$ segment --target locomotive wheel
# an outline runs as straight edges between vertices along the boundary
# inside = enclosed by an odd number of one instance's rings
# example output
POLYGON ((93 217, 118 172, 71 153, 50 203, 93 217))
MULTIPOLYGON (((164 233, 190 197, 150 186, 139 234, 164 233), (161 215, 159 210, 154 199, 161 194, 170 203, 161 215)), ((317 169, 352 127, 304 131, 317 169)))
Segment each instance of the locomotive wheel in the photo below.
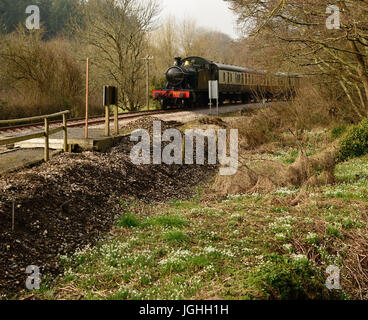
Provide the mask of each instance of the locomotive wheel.
POLYGON ((165 110, 166 108, 167 110, 168 105, 166 100, 161 100, 161 108, 165 110))

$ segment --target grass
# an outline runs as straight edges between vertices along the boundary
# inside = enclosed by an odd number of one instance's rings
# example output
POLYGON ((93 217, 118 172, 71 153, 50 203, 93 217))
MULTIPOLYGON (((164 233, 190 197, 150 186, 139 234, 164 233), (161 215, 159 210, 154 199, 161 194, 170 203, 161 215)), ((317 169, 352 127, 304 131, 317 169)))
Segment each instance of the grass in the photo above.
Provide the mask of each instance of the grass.
MULTIPOLYGON (((297 149, 288 149, 290 150, 283 151, 279 151, 275 153, 273 158, 280 161, 285 164, 293 164, 296 160, 298 158, 299 152, 297 149)), ((314 151, 313 153, 311 150, 307 152, 306 155, 309 156, 313 155, 314 151)))
MULTIPOLYGON (((367 223, 363 207, 353 205, 355 197, 348 204, 337 196, 333 198, 326 196, 324 188, 309 190, 314 200, 307 203, 302 209, 288 206, 271 205, 272 201, 285 198, 284 194, 276 192, 268 195, 237 195, 211 201, 175 201, 154 206, 137 203, 131 206, 132 212, 125 214, 119 219, 112 239, 103 241, 93 248, 88 247, 61 261, 66 269, 64 275, 38 293, 39 297, 49 299, 53 298, 112 299, 272 299, 307 299, 348 298, 356 297, 357 287, 345 266, 354 252, 349 243, 355 233, 365 234, 367 223), (325 270, 329 264, 336 264, 342 271, 343 291, 328 291, 325 286, 325 270)), ((350 170, 360 168, 353 160, 350 164, 350 170)), ((329 189, 338 189, 342 186, 337 184, 329 189)), ((344 172, 349 171, 344 163, 344 172)), ((340 178, 346 179, 346 174, 340 178)))
POLYGON ((153 226, 171 227, 175 227, 178 228, 183 227, 186 223, 186 221, 181 216, 177 215, 171 215, 173 216, 167 215, 160 215, 152 217, 146 221, 146 224, 153 226))
POLYGON ((163 235, 163 239, 167 241, 170 241, 183 242, 187 240, 187 238, 186 234, 179 230, 172 230, 163 235))
POLYGON ((139 226, 140 222, 137 216, 138 215, 127 213, 120 218, 117 224, 120 227, 128 227, 130 228, 139 226))
MULTIPOLYGON (((366 252, 368 218, 366 212, 368 197, 368 156, 343 162, 336 167, 335 174, 338 180, 335 185, 306 188, 307 199, 295 207, 290 204, 301 189, 294 187, 285 187, 268 194, 242 194, 223 197, 213 197, 201 187, 193 198, 183 201, 175 200, 154 205, 137 202, 125 202, 125 212, 117 222, 111 236, 92 247, 87 247, 70 256, 60 258, 65 270, 64 274, 53 282, 47 282, 35 296, 46 299, 102 299, 106 300, 139 299, 368 299, 368 286, 366 266, 364 259, 366 252), (342 291, 330 291, 325 287, 326 269, 330 264, 340 267, 342 291)), ((283 163, 293 163, 298 153, 291 148, 272 155, 283 163)))

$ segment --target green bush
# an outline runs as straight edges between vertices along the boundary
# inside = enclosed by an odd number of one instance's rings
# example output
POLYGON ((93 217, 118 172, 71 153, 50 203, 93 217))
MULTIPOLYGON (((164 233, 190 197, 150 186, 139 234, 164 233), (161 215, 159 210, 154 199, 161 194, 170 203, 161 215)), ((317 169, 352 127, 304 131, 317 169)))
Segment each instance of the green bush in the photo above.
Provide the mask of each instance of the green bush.
POLYGON ((271 299, 293 300, 298 299, 323 299, 328 298, 328 294, 325 289, 323 274, 315 269, 310 261, 306 259, 295 260, 287 257, 276 254, 272 254, 266 263, 257 269, 248 276, 247 281, 252 292, 258 292, 262 298, 271 299))
POLYGON ((340 143, 340 148, 338 158, 339 161, 344 161, 350 158, 359 157, 363 155, 368 154, 368 118, 364 118, 358 125, 352 126, 349 128, 345 136, 340 143))
POLYGON ((332 139, 336 139, 342 136, 342 134, 346 132, 347 128, 347 126, 345 125, 336 125, 338 126, 334 126, 331 130, 330 135, 332 139))

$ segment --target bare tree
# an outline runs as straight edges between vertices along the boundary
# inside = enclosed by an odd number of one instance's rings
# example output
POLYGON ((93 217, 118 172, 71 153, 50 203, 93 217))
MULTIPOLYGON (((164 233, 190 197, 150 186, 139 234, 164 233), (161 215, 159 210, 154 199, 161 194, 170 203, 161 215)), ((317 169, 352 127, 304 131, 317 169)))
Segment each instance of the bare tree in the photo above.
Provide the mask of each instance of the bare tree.
POLYGON ((165 81, 163 74, 164 71, 173 64, 173 58, 176 56, 186 57, 191 56, 200 56, 217 62, 230 63, 235 63, 235 55, 232 54, 235 43, 227 34, 198 27, 194 20, 186 18, 182 20, 177 21, 171 16, 164 20, 158 29, 153 31, 150 36, 150 50, 155 58, 153 62, 154 66, 153 75, 158 86, 163 86, 165 81))
POLYGON ((251 0, 247 1, 235 0, 225 0, 231 4, 234 11, 238 14, 239 23, 247 34, 259 37, 265 37, 279 49, 279 54, 288 64, 293 63, 300 70, 307 74, 316 75, 336 88, 338 86, 355 111, 356 115, 360 118, 368 114, 368 5, 367 1, 351 0, 344 0, 336 1, 336 6, 332 8, 329 0, 251 0), (341 18, 340 23, 336 29, 328 28, 326 22, 334 11, 341 18))
POLYGON ((76 33, 89 48, 92 63, 96 66, 99 72, 109 81, 118 86, 121 100, 123 109, 134 110, 138 108, 144 96, 143 92, 144 66, 144 61, 142 60, 147 48, 147 35, 153 25, 158 12, 160 8, 154 0, 91 0, 84 3, 84 24, 81 26, 76 26, 76 33))
POLYGON ((178 32, 175 17, 170 16, 165 20, 164 20, 160 27, 153 32, 150 37, 152 50, 154 51, 155 61, 156 66, 160 68, 166 68, 172 65, 173 59, 174 56, 178 55, 179 49, 178 36, 178 32))
POLYGON ((14 92, 17 92, 16 96, 23 97, 23 101, 28 100, 25 104, 38 104, 40 110, 42 104, 53 110, 69 107, 76 107, 82 88, 82 76, 81 71, 74 58, 70 53, 70 47, 68 42, 61 39, 56 39, 46 42, 42 40, 43 31, 38 30, 30 32, 20 27, 11 34, 2 36, 0 40, 0 63, 2 66, 0 74, 1 83, 5 84, 5 95, 9 98, 15 101, 14 92))

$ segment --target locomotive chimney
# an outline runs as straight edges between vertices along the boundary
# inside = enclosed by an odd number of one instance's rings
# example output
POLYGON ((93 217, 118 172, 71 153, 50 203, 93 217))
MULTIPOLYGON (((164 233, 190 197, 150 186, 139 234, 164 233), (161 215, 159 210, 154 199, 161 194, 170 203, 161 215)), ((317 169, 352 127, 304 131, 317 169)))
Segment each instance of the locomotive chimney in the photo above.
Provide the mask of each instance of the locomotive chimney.
POLYGON ((182 58, 180 57, 176 57, 174 58, 175 62, 174 64, 177 66, 181 66, 182 62, 182 58))

